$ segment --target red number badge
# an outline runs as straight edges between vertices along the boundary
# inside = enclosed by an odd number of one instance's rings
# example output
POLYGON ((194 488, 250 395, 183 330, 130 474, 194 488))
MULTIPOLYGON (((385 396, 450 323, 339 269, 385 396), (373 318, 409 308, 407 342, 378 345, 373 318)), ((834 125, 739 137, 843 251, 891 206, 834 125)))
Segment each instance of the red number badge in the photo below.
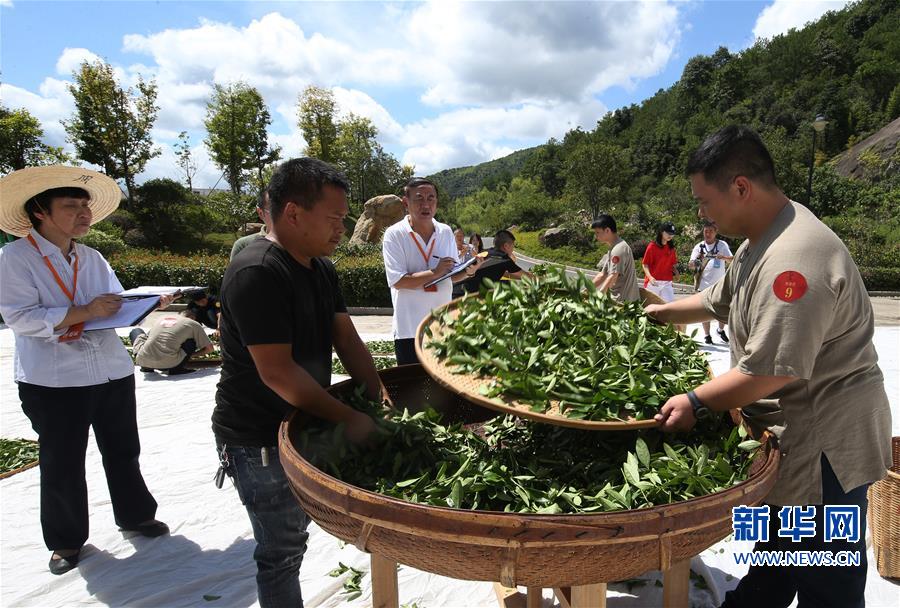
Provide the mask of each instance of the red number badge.
POLYGON ((620 257, 618 256, 613 256, 612 261, 613 264, 618 264, 620 261, 620 257))
POLYGON ((775 296, 782 300, 789 303, 797 300, 803 297, 807 290, 808 286, 806 279, 801 273, 794 271, 785 271, 778 275, 773 284, 773 289, 775 296))

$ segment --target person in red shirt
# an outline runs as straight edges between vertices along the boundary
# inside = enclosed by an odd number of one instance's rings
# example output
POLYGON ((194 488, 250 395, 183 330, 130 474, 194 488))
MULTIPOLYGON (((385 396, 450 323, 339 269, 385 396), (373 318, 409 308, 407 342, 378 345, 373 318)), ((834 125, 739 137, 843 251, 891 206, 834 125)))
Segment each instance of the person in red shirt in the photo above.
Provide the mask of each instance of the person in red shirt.
POLYGON ((674 301, 674 293, 672 284, 677 258, 673 239, 676 233, 675 225, 671 222, 663 222, 659 227, 655 240, 649 244, 643 257, 642 264, 645 276, 644 287, 649 291, 658 295, 666 302, 674 301))

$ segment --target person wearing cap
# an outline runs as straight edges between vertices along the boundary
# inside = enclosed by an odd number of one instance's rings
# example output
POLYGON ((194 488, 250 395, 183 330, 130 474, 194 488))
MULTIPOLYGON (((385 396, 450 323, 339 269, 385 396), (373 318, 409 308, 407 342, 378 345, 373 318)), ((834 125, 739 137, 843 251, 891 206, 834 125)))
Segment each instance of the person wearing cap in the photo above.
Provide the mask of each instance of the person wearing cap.
MULTIPOLYGON (((716 224, 708 219, 703 221, 703 239, 692 250, 689 263, 689 268, 696 273, 695 288, 698 292, 708 288, 717 282, 726 274, 726 263, 733 259, 732 253, 727 242, 718 238, 716 224)), ((719 320, 717 333, 724 344, 729 342, 725 329, 725 324, 719 320)), ((713 341, 710 332, 710 321, 703 321, 703 326, 706 344, 711 345, 713 341)))
POLYGON ((725 276, 706 290, 670 304, 648 306, 646 312, 662 323, 689 323, 715 319, 729 322, 732 369, 687 393, 671 397, 655 416, 663 431, 686 431, 711 411, 724 412, 737 406, 754 429, 768 428, 777 435, 781 457, 777 480, 765 500, 769 507, 768 540, 759 539, 756 551, 859 551, 860 564, 831 567, 752 566, 734 590, 727 593, 722 607, 787 607, 797 597, 798 606, 846 608, 863 606, 866 581, 866 491, 870 484, 884 477, 891 462, 891 412, 873 342, 874 314, 859 271, 841 240, 806 207, 790 200, 777 185, 772 158, 758 134, 744 126, 728 126, 708 137, 688 159, 687 172, 701 218, 714 220, 724 234, 746 236, 725 276), (824 507, 835 505, 858 509, 858 536, 824 539, 824 507), (782 507, 814 507, 814 536, 796 539, 779 534, 782 507))
POLYGON ((597 265, 599 271, 593 279, 594 286, 601 292, 607 292, 616 300, 622 302, 636 301, 640 299, 635 273, 633 253, 629 245, 617 233, 617 225, 615 219, 607 214, 600 214, 591 225, 597 241, 608 245, 609 249, 597 265))
POLYGON ((408 215, 385 230, 382 247, 387 282, 390 288, 394 313, 392 322, 395 350, 398 365, 418 363, 414 342, 418 325, 432 310, 450 302, 452 298, 452 284, 472 276, 480 264, 480 260, 449 279, 427 287, 429 282, 446 274, 458 263, 458 248, 450 225, 436 221, 434 217, 438 204, 437 190, 432 181, 415 176, 405 186, 402 201, 408 215))
MULTIPOLYGON (((104 174, 76 167, 48 166, 22 169, 0 179, 0 230, 23 238, 0 248, 0 313, 15 335, 14 375, 23 409, 40 440, 41 523, 45 544, 52 552, 49 568, 53 574, 61 574, 76 567, 89 530, 88 499, 84 468, 89 431, 92 427, 103 461, 116 524, 122 529, 153 537, 168 533, 168 526, 155 519, 157 504, 146 485, 140 470, 133 362, 113 329, 84 331, 85 322, 113 315, 120 307, 122 286, 101 253, 75 241, 89 232, 90 225, 108 216, 118 205, 122 194, 116 182, 104 174)), ((160 299, 163 307, 172 301, 169 295, 160 299)))
POLYGON ((662 222, 659 227, 654 241, 648 244, 643 257, 642 264, 645 277, 644 288, 660 297, 666 302, 670 302, 674 299, 673 282, 675 269, 677 262, 677 257, 673 239, 676 234, 676 228, 672 222, 662 222))

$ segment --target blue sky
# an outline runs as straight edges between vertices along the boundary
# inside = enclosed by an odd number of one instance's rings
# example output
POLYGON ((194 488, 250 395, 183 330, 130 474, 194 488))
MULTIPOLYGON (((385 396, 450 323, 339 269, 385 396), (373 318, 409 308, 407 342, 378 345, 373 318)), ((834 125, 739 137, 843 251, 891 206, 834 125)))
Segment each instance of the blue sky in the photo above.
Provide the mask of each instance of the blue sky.
POLYGON ((273 115, 270 139, 283 147, 285 157, 300 155, 305 145, 295 120, 297 95, 309 84, 332 88, 342 112, 367 116, 376 124, 383 147, 422 174, 481 162, 558 137, 577 125, 589 130, 609 110, 640 101, 676 82, 689 57, 711 53, 721 44, 736 53, 759 38, 780 34, 847 4, 844 0, 561 2, 181 2, 171 1, 101 2, 0 0, 0 96, 7 107, 24 107, 42 121, 47 143, 67 146, 60 120, 70 117, 74 106, 65 85, 81 61, 99 58, 111 62, 123 84, 133 84, 139 75, 158 82, 160 111, 153 137, 163 154, 151 161, 141 178, 179 177, 172 148, 180 131, 189 131, 200 171, 194 185, 210 186, 221 176, 203 149, 205 103, 213 85, 243 80, 261 90, 273 115))

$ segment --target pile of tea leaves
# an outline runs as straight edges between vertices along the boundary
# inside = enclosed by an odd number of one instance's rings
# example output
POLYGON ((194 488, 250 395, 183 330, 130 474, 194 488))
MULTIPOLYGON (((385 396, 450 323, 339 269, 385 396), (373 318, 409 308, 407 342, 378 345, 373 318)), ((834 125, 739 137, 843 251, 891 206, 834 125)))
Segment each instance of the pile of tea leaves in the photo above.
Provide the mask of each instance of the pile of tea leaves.
POLYGON ((437 336, 428 331, 427 346, 456 373, 486 378, 480 392, 489 397, 503 396, 529 405, 533 411, 545 412, 555 400, 566 418, 600 421, 641 420, 652 418, 669 397, 694 389, 707 380, 708 366, 705 357, 691 337, 649 320, 640 302, 618 303, 604 293, 599 293, 583 274, 572 280, 562 270, 554 269, 537 278, 495 284, 485 281, 478 297, 465 297, 459 304, 459 314, 455 319, 447 310, 438 317, 443 327, 437 336))
POLYGON ((530 513, 580 513, 638 509, 685 500, 724 490, 746 479, 752 455, 760 443, 746 439, 744 431, 717 417, 683 435, 667 435, 655 430, 600 433, 529 422, 513 416, 497 417, 479 425, 443 424, 441 415, 430 409, 415 413, 394 410, 366 402, 358 395, 350 404, 374 416, 379 428, 377 439, 363 447, 347 444, 341 426, 309 426, 301 436, 298 450, 317 467, 353 486, 411 502, 464 509, 530 513))

